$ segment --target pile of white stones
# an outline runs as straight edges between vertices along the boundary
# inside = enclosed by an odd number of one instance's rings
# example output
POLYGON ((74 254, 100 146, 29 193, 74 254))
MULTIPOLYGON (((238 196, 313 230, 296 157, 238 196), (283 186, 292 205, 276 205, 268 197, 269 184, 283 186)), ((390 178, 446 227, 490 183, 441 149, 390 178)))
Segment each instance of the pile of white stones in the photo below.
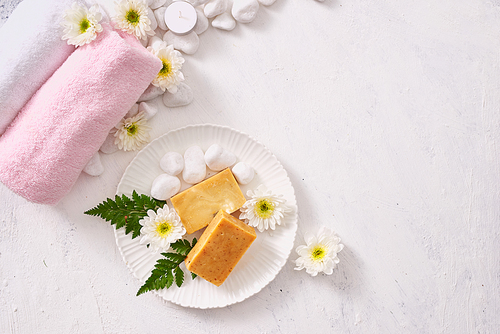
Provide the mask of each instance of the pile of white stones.
POLYGON ((243 162, 236 163, 237 158, 234 154, 217 144, 212 144, 205 153, 199 146, 192 146, 185 151, 183 156, 177 152, 168 152, 160 159, 160 167, 164 172, 156 177, 152 183, 151 192, 151 196, 159 200, 166 200, 178 193, 181 188, 181 181, 179 175, 187 183, 192 185, 203 181, 207 175, 207 167, 211 170, 217 172, 221 171, 232 166, 232 172, 239 184, 247 184, 253 180, 255 173, 252 167, 243 162))

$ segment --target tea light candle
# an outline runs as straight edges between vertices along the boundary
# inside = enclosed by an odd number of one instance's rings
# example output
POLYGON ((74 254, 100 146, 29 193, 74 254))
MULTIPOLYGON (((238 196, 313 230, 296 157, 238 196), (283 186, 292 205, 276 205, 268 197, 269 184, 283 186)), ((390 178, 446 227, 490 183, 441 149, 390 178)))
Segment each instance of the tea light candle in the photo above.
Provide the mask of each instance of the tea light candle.
POLYGON ((189 3, 182 1, 176 1, 169 5, 166 10, 164 18, 167 26, 173 33, 180 34, 186 34, 190 32, 194 27, 197 21, 197 14, 195 8, 189 3))

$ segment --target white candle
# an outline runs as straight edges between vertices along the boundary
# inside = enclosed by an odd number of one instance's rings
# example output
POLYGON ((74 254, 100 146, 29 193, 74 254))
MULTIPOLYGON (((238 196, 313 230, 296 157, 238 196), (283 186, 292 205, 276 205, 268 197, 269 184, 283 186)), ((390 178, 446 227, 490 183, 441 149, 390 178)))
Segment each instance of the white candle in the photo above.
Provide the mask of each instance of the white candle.
POLYGON ((182 1, 176 1, 169 5, 166 9, 164 18, 167 26, 173 33, 180 34, 186 34, 191 31, 194 27, 197 21, 197 14, 195 8, 189 3, 182 1))

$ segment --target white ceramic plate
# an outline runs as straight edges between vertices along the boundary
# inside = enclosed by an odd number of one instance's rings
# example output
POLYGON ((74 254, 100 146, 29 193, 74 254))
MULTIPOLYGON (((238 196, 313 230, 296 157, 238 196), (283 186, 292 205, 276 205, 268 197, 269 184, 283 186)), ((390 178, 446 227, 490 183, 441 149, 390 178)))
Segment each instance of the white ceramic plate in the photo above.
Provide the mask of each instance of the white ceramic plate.
MULTIPOLYGON (((256 239, 224 283, 219 288, 199 277, 193 280, 185 268, 185 282, 180 288, 174 284, 169 288, 156 292, 164 299, 185 307, 204 308, 222 307, 235 303, 240 302, 258 292, 275 278, 287 260, 292 249, 297 228, 297 208, 294 190, 285 170, 273 154, 261 144, 249 136, 228 127, 212 125, 193 125, 169 132, 153 141, 141 151, 137 155, 126 169, 117 189, 117 193, 130 196, 135 189, 139 194, 150 194, 151 185, 155 177, 163 173, 159 165, 160 158, 167 152, 174 151, 183 154, 186 149, 194 145, 199 145, 204 151, 215 142, 235 154, 237 158, 253 167, 256 173, 254 180, 249 184, 240 187, 245 195, 248 189, 255 189, 258 185, 263 184, 277 194, 282 194, 287 201, 287 205, 291 208, 291 213, 287 214, 282 225, 277 227, 275 231, 265 231, 261 234, 258 230, 256 239)), ((133 239, 123 229, 115 230, 116 242, 125 262, 135 276, 143 283, 149 276, 160 254, 152 254, 150 250, 139 243, 140 237, 133 239)), ((187 237, 187 239, 200 238, 201 230, 187 237)), ((189 186, 183 182, 183 189, 189 186)))

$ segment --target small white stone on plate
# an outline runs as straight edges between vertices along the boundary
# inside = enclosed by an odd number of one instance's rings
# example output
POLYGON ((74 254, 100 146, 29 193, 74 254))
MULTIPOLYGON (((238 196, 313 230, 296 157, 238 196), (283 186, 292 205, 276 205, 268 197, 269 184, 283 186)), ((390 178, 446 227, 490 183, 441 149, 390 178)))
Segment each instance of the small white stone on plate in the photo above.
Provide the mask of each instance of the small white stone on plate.
POLYGON ((239 184, 245 185, 249 183, 253 180, 255 173, 254 169, 250 166, 247 164, 243 162, 239 162, 232 168, 232 172, 239 184))
POLYGON ((259 3, 265 6, 269 6, 275 3, 277 1, 275 0, 258 0, 259 3))
POLYGON ((236 156, 231 152, 225 149, 217 144, 213 144, 206 150, 204 158, 205 162, 210 169, 214 171, 220 171, 224 169, 233 165, 236 161, 236 156))
POLYGON ((139 105, 139 111, 144 111, 144 118, 149 120, 150 119, 158 112, 158 108, 157 104, 152 101, 148 101, 144 102, 141 102, 139 105))
POLYGON ((125 115, 124 118, 130 118, 138 114, 139 108, 139 104, 137 103, 135 103, 131 108, 125 115))
POLYGON ((160 87, 158 87, 152 84, 151 83, 148 87, 140 97, 139 96, 138 102, 149 101, 164 93, 164 89, 163 91, 160 87))
POLYGON ((236 25, 236 22, 232 16, 229 12, 225 12, 215 17, 212 21, 212 26, 218 29, 227 30, 225 31, 230 31, 234 29, 236 25))
POLYGON ((197 16, 197 21, 193 29, 194 32, 199 35, 206 31, 208 29, 209 23, 208 19, 204 14, 202 10, 197 8, 196 10, 197 16))
POLYGON ((100 149, 101 152, 106 154, 110 154, 115 152, 119 150, 118 146, 115 143, 115 141, 114 132, 110 133, 109 133, 107 137, 101 146, 100 149))
POLYGON ((193 101, 194 95, 192 89, 186 84, 181 82, 178 87, 177 93, 173 94, 167 91, 163 95, 163 102, 165 106, 173 108, 174 107, 178 107, 187 105, 193 101))
POLYGON ((198 146, 192 146, 185 151, 184 156, 184 168, 182 172, 182 176, 185 182, 191 184, 199 183, 205 178, 206 174, 206 166, 204 158, 204 153, 202 149, 198 146))
POLYGON ((163 39, 168 45, 172 44, 174 47, 174 49, 181 51, 187 54, 194 54, 198 50, 199 44, 199 38, 197 34, 193 31, 185 35, 178 35, 169 30, 164 34, 163 39))
POLYGON ((160 166, 162 170, 166 173, 170 175, 175 176, 181 173, 184 168, 184 161, 183 157, 180 153, 176 152, 167 152, 160 160, 160 166))
POLYGON ((234 0, 233 5, 231 12, 235 20, 242 23, 248 23, 252 22, 255 18, 259 9, 259 2, 256 0, 234 0))
POLYGON ((204 9, 204 13, 207 18, 211 18, 221 14, 225 12, 227 8, 227 0, 211 0, 205 5, 204 9))
POLYGON ((165 15, 166 7, 163 7, 163 6, 153 11, 159 28, 166 31, 169 28, 166 26, 165 19, 165 15))
POLYGON ((96 152, 91 158, 83 169, 84 170, 82 171, 91 176, 97 176, 101 175, 104 171, 104 168, 101 162, 99 152, 96 152))
POLYGON ((149 4, 149 7, 154 10, 164 5, 167 1, 168 0, 154 0, 150 1, 148 0, 149 4))
POLYGON ((181 185, 179 178, 168 174, 161 174, 155 178, 152 184, 151 191, 151 196, 156 199, 161 200, 166 200, 170 198, 179 192, 181 185))

